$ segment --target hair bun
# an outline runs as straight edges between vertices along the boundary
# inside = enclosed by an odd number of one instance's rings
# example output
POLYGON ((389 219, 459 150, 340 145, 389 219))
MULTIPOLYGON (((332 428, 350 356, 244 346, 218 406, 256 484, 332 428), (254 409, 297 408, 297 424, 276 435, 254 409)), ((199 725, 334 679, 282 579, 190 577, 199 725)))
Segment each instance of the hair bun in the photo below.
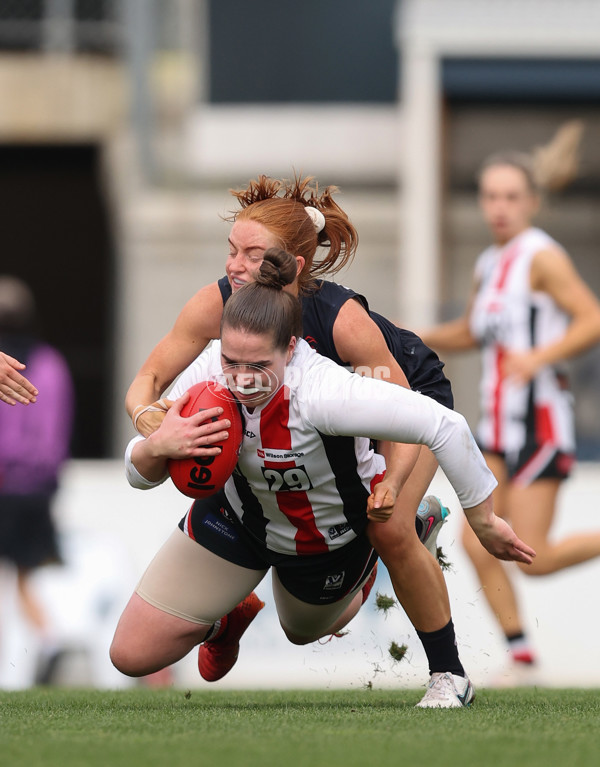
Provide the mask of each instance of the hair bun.
POLYGON ((270 248, 265 251, 259 272, 256 277, 256 282, 261 285, 275 289, 281 290, 286 286, 294 282, 297 274, 297 265, 295 257, 283 249, 279 248, 270 248))

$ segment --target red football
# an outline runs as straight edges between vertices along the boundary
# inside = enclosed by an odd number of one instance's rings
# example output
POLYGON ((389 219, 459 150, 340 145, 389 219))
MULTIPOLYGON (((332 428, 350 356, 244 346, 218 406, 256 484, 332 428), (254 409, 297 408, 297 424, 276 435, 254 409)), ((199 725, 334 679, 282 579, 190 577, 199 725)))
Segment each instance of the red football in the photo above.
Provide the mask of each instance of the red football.
POLYGON ((200 411, 215 407, 223 407, 223 414, 217 420, 228 419, 231 423, 229 438, 220 445, 222 452, 218 455, 212 456, 169 460, 168 465, 170 476, 177 489, 185 495, 195 499, 207 497, 222 489, 235 468, 243 435, 241 418, 236 399, 226 387, 214 381, 204 381, 189 387, 190 398, 181 411, 182 416, 187 417, 200 411))

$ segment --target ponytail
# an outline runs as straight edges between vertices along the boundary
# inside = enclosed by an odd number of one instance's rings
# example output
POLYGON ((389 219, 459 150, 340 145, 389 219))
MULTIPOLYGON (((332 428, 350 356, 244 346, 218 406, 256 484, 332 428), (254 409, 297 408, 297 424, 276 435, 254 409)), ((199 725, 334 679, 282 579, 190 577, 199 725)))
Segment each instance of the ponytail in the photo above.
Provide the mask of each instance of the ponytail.
POLYGON ((280 247, 293 255, 304 259, 304 267, 298 278, 299 292, 313 285, 315 277, 327 274, 334 275, 352 261, 358 245, 358 234, 343 209, 334 201, 333 196, 338 190, 336 186, 328 186, 321 192, 313 178, 296 176, 292 181, 277 180, 261 175, 242 190, 230 190, 231 194, 236 198, 242 209, 231 214, 228 221, 253 220, 262 224, 279 239, 280 247), (312 208, 319 212, 322 218, 317 215, 319 223, 315 226, 315 216, 306 212, 312 208), (317 258, 317 251, 324 248, 324 255, 317 258))
POLYGON ((572 120, 561 126, 551 140, 545 145, 534 149, 530 154, 514 151, 506 151, 495 154, 486 159, 479 170, 478 180, 488 168, 502 165, 506 165, 516 168, 522 172, 532 193, 555 192, 567 186, 576 178, 579 168, 579 152, 584 126, 580 120, 572 120))

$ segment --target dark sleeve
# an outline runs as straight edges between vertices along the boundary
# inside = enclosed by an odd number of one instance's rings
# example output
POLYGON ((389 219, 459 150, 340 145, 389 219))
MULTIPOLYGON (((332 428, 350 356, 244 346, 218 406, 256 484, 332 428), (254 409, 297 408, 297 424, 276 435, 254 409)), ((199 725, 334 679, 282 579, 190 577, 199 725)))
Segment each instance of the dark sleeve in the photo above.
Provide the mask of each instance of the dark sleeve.
POLYGON ((368 312, 368 303, 364 297, 350 289, 333 282, 325 281, 317 281, 315 285, 306 293, 301 296, 302 307, 303 335, 310 346, 322 355, 345 367, 348 366, 348 361, 340 359, 333 338, 333 327, 342 306, 350 299, 357 299, 368 312))
POLYGON ((434 399, 447 407, 453 408, 453 397, 450 383, 443 372, 444 365, 433 350, 426 346, 418 336, 410 331, 399 328, 385 317, 370 310, 367 299, 351 289, 332 282, 322 280, 316 283, 315 287, 301 297, 302 302, 304 338, 316 351, 343 366, 348 366, 348 362, 339 357, 333 338, 333 327, 341 308, 347 300, 354 299, 360 303, 379 327, 392 354, 406 375, 410 388, 434 399))
POLYGON ((391 352, 405 374, 412 389, 432 398, 449 408, 453 408, 454 403, 451 384, 443 372, 444 364, 433 350, 426 346, 419 336, 408 330, 400 328, 383 316, 371 310, 370 315, 380 329, 391 352))

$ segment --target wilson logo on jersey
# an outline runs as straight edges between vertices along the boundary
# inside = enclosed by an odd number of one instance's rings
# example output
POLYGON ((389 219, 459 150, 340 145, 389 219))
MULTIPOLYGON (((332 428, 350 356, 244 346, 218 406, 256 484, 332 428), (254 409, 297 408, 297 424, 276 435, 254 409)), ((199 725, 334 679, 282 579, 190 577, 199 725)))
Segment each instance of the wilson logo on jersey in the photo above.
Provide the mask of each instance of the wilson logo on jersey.
POLYGON ((324 587, 324 590, 334 590, 341 589, 343 584, 345 575, 345 570, 340 573, 326 576, 324 587))
POLYGON ((257 455, 262 458, 266 458, 270 460, 287 461, 305 458, 304 457, 306 453, 302 452, 286 450, 264 449, 257 449, 257 455))
POLYGON ((280 469, 269 467, 260 467, 271 492, 307 491, 313 488, 312 484, 304 466, 298 466, 285 469, 280 469))

